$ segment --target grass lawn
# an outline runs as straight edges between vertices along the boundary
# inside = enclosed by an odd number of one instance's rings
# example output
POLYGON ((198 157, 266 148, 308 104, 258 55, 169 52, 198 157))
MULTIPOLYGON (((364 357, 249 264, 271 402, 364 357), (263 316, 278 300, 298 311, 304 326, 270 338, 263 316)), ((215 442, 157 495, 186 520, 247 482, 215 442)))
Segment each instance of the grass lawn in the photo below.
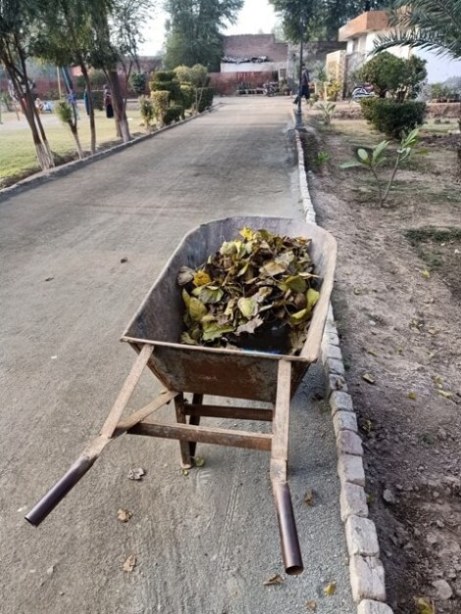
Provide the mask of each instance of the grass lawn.
MULTIPOLYGON (((29 126, 21 114, 18 122, 16 114, 2 112, 0 128, 0 188, 13 184, 16 180, 41 170, 36 159, 35 151, 29 126)), ((41 117, 46 134, 52 150, 55 154, 57 165, 61 161, 66 161, 76 155, 75 143, 69 128, 65 125, 53 114, 43 114, 41 117)), ((121 140, 116 137, 114 120, 106 118, 104 112, 96 111, 96 136, 98 148, 111 142, 116 143, 121 140)), ((79 110, 80 118, 78 127, 82 148, 87 153, 90 149, 90 134, 89 119, 80 105, 79 110)), ((137 103, 129 103, 127 113, 130 129, 132 135, 144 132, 137 103)))

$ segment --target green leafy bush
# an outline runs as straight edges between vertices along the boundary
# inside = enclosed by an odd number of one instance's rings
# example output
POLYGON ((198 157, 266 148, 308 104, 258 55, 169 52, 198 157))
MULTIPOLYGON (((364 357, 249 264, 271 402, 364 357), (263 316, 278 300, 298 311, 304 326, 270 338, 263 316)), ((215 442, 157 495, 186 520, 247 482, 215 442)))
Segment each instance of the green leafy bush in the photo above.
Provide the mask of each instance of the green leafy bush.
POLYGON ((92 90, 92 94, 93 106, 94 109, 101 111, 104 109, 104 98, 103 91, 99 90, 92 90))
POLYGON ((163 117, 163 121, 164 125, 169 125, 175 121, 179 121, 183 117, 184 113, 184 109, 181 105, 173 104, 166 109, 163 117))
POLYGON ((165 90, 166 91, 155 91, 151 92, 151 98, 153 102, 154 108, 154 114, 160 127, 164 125, 164 117, 169 105, 170 92, 165 90))
POLYGON ((363 115, 366 120, 371 122, 372 121, 373 113, 373 107, 375 103, 377 100, 377 98, 369 97, 371 98, 363 98, 359 100, 360 106, 361 106, 361 110, 363 115))
POLYGON ((412 56, 408 61, 398 57, 386 51, 377 54, 362 67, 359 72, 360 80, 372 84, 375 92, 379 97, 383 98, 389 95, 397 100, 402 101, 409 99, 414 99, 420 91, 422 81, 427 77, 427 72, 425 67, 426 61, 416 56, 412 56))
POLYGON ((143 73, 138 73, 134 72, 130 77, 130 84, 134 92, 139 96, 144 95, 146 90, 146 75, 143 73))
POLYGON ((195 88, 191 85, 184 84, 180 86, 182 97, 182 103, 185 109, 190 109, 194 105, 195 101, 195 88))
POLYGON ((213 88, 207 87, 203 87, 201 88, 197 88, 197 111, 200 113, 207 109, 211 107, 213 102, 214 92, 213 88))
POLYGON ((371 104, 367 103, 362 109, 365 108, 365 117, 379 131, 391 137, 398 138, 423 124, 426 107, 426 103, 409 100, 401 102, 387 99, 375 99, 371 104))
POLYGON ((155 113, 154 104, 152 100, 142 95, 139 100, 140 106, 140 112, 147 132, 149 132, 152 124, 155 117, 155 113))
POLYGON ((181 102, 181 94, 180 85, 174 71, 160 71, 155 73, 153 79, 149 83, 149 85, 151 92, 160 91, 168 91, 170 94, 170 100, 179 103, 181 102))

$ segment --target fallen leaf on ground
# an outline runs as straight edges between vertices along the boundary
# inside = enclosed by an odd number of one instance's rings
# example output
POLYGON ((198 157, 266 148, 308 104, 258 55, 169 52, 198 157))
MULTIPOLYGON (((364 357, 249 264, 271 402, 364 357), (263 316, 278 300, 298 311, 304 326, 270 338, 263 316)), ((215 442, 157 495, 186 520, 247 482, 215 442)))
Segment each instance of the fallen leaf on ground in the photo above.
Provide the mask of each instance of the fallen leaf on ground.
POLYGON ((416 400, 416 393, 413 391, 409 391, 407 397, 411 400, 416 400))
POLYGON ((304 501, 308 506, 312 507, 314 504, 314 492, 310 487, 306 492, 304 497, 304 501))
POLYGON ((127 477, 131 480, 135 480, 137 481, 142 480, 143 476, 145 475, 145 471, 144 469, 139 467, 140 468, 134 468, 130 470, 127 477))
POLYGON ((194 461, 194 465, 199 468, 204 466, 205 464, 205 459, 202 457, 195 457, 194 461))
POLYGON ((278 574, 277 574, 273 576, 272 576, 267 580, 264 583, 265 586, 279 585, 283 583, 284 579, 278 574))
POLYGON ((429 279, 430 277, 430 272, 428 270, 424 270, 423 272, 422 270, 422 275, 425 279, 429 279))
POLYGON ((326 586, 324 587, 323 591, 326 596, 331 596, 335 593, 336 589, 336 582, 331 582, 326 586))
POLYGON ((48 282, 54 279, 54 277, 52 276, 45 278, 45 280, 43 281, 48 282))
POLYGON ((132 516, 133 515, 131 511, 124 509, 119 509, 117 512, 117 518, 120 522, 125 523, 129 521, 129 520, 132 516))
POLYGON ((433 602, 428 600, 428 599, 420 597, 415 599, 416 605, 418 609, 418 614, 436 614, 435 606, 434 606, 433 602))
POLYGON ((124 562, 122 567, 123 571, 128 572, 132 572, 135 567, 137 563, 137 559, 135 555, 131 554, 124 562))
POLYGON ((440 390, 437 390, 438 394, 444 398, 450 399, 453 397, 453 393, 449 391, 442 390, 438 389, 440 390))
POLYGON ((317 604, 315 600, 309 600, 311 601, 307 601, 306 604, 307 609, 313 612, 316 612, 317 608, 317 604))
POLYGON ((375 384, 375 380, 373 376, 372 375, 368 373, 365 373, 362 375, 362 379, 368 383, 373 384, 375 384))
POLYGON ((189 469, 182 469, 182 472, 183 476, 187 476, 186 477, 188 476, 190 472, 189 473, 189 469))

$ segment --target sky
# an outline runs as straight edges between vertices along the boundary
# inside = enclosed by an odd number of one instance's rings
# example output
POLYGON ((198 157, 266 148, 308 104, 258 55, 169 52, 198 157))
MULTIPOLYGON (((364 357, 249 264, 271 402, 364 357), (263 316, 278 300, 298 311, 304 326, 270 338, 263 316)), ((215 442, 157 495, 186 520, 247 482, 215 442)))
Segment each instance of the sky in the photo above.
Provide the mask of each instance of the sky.
MULTIPOLYGON (((259 33, 259 32, 270 33, 275 25, 276 21, 276 17, 273 8, 267 0, 245 0, 244 6, 238 15, 238 19, 235 25, 230 26, 223 33, 227 35, 259 33)), ((164 40, 164 24, 167 17, 166 13, 158 9, 153 17, 152 21, 145 27, 144 34, 146 41, 140 49, 140 55, 153 55, 161 50, 164 40)))

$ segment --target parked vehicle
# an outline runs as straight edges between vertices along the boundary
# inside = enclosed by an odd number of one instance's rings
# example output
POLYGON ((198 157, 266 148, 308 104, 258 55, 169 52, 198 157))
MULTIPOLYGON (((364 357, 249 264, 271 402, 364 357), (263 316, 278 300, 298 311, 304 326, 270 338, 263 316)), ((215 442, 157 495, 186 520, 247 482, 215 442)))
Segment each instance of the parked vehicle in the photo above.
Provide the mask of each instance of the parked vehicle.
POLYGON ((359 100, 362 98, 372 97, 375 96, 374 90, 372 85, 367 84, 363 84, 355 87, 352 92, 351 96, 353 101, 359 100))

